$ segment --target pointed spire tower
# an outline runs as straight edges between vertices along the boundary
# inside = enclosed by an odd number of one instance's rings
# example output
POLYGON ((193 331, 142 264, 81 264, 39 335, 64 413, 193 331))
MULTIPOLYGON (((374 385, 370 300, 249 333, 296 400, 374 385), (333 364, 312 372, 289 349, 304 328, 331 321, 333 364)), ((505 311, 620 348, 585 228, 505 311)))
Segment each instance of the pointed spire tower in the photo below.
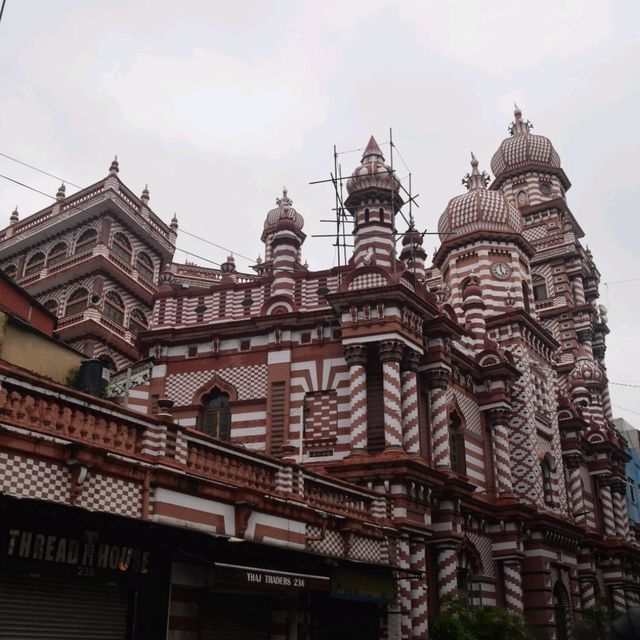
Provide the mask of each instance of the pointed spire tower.
POLYGON ((345 206, 354 218, 354 248, 353 263, 359 267, 375 264, 384 268, 392 268, 395 257, 393 233, 395 214, 403 202, 399 194, 400 185, 390 166, 386 164, 383 154, 375 139, 372 135, 363 154, 360 166, 356 167, 346 185, 349 194, 345 202, 345 206))

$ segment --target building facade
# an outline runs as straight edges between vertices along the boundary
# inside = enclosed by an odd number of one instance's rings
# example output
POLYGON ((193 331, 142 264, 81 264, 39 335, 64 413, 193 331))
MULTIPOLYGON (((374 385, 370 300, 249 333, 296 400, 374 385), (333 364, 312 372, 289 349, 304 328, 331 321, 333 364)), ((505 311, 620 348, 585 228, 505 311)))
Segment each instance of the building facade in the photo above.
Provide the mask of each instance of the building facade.
MULTIPOLYGON (((454 596, 471 605, 502 606, 527 618, 543 639, 565 640, 582 612, 600 599, 616 610, 640 603, 640 546, 630 525, 626 499, 625 444, 613 427, 605 364, 606 310, 598 304, 599 273, 565 197, 570 184, 551 141, 536 135, 517 109, 509 136, 492 156, 493 184, 473 157, 464 193, 453 197, 438 221, 442 244, 429 265, 419 230, 397 233, 403 190, 373 137, 348 181, 345 205, 353 223, 353 253, 347 265, 311 272, 303 261, 304 221, 286 191, 266 216, 262 236, 264 258, 251 274, 239 274, 231 257, 218 270, 169 263, 171 248, 151 255, 159 284, 145 309, 149 329, 137 331, 138 362, 114 376, 109 393, 120 402, 114 427, 97 428, 90 417, 42 422, 34 421, 36 431, 61 424, 59 438, 74 441, 72 460, 86 460, 88 482, 126 482, 121 503, 91 501, 95 490, 74 487, 76 504, 91 511, 108 511, 159 526, 149 544, 176 546, 170 563, 160 570, 169 585, 169 639, 209 638, 215 626, 256 638, 428 638, 428 621, 454 596), (244 615, 233 594, 243 594, 252 615, 244 615)), ((24 429, 23 401, 10 416, 24 429)), ((26 258, 15 271, 30 283, 26 258)), ((18 262, 1 248, 5 270, 18 262)), ((125 190, 113 172, 107 180, 125 190)), ((115 242, 112 226, 103 236, 115 242)))

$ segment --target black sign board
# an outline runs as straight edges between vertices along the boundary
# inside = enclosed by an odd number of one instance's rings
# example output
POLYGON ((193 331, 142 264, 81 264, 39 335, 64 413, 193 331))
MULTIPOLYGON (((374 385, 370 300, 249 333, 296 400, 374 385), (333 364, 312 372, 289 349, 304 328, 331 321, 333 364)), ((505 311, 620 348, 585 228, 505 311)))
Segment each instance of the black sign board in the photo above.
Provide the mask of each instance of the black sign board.
POLYGON ((260 568, 215 563, 214 568, 214 587, 220 589, 231 589, 245 591, 278 592, 295 592, 311 590, 320 591, 329 591, 330 577, 268 570, 260 568))

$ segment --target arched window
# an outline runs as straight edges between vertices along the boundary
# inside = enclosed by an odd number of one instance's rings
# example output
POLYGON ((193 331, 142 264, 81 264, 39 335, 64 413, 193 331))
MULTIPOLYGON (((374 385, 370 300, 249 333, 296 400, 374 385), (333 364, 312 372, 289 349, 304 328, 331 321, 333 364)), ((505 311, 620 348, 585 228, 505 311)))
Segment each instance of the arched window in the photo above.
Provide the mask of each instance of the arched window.
POLYGON ((125 305, 121 297, 114 291, 110 291, 105 294, 104 311, 105 315, 119 324, 123 324, 124 322, 125 305))
POLYGON ((533 294, 535 301, 547 299, 548 297, 548 293, 545 278, 539 274, 532 274, 533 294))
POLYGON ((7 276, 13 279, 15 279, 17 275, 17 268, 15 264, 9 264, 9 265, 5 267, 4 272, 7 276))
POLYGON ((55 245, 51 250, 48 255, 47 262, 47 267, 53 266, 57 263, 62 261, 67 255, 67 250, 68 248, 66 243, 60 242, 55 245))
POLYGON ((65 316, 76 314, 86 309, 88 304, 88 290, 85 288, 78 288, 68 298, 65 310, 65 316))
POLYGON ((45 254, 42 252, 37 252, 30 257, 25 266, 24 275, 30 275, 39 272, 43 269, 45 261, 45 254))
POLYGON ((87 229, 81 234, 76 242, 75 250, 75 254, 83 252, 93 247, 97 244, 98 238, 98 232, 94 229, 87 229))
POLYGON ((229 404, 229 396, 215 387, 212 392, 204 398, 204 402, 202 412, 200 418, 200 430, 209 435, 222 440, 230 441, 231 421, 231 414, 229 404))
POLYGON ((541 470, 543 490, 543 500, 546 505, 552 507, 554 506, 553 488, 553 473, 555 469, 555 465, 550 455, 546 455, 541 462, 541 470))
POLYGON ((364 222, 367 223, 370 221, 370 212, 369 208, 365 208, 364 213, 364 222))
POLYGON ((451 466, 452 470, 461 475, 466 475, 466 463, 465 444, 462 419, 457 411, 453 411, 449 416, 449 441, 451 466))
POLYGON ((43 306, 54 315, 57 315, 58 307, 58 302, 54 299, 50 299, 45 302, 43 306))
POLYGON ((524 309, 528 314, 530 311, 530 290, 526 282, 522 281, 522 289, 524 309))
POLYGON ((112 245, 113 252, 129 264, 131 262, 132 254, 132 249, 130 241, 125 234, 121 232, 116 232, 113 238, 112 245))
POLYGON ((154 272, 154 267, 153 262, 147 253, 141 251, 137 253, 136 262, 136 268, 140 274, 146 279, 153 282, 154 272))
POLYGON ((134 308, 130 313, 129 318, 129 322, 128 327, 131 332, 135 334, 148 329, 148 322, 147 318, 143 312, 139 308, 134 308))

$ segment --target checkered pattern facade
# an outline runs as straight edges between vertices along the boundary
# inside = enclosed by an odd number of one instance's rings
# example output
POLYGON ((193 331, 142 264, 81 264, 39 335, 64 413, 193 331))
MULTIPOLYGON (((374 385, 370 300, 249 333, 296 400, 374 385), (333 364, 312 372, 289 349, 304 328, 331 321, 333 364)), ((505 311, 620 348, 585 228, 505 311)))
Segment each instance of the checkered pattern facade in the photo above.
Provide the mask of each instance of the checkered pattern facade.
POLYGON ((336 438, 337 433, 337 393, 333 390, 308 393, 306 396, 305 439, 310 440, 324 440, 336 438))
POLYGON ((249 365, 241 367, 225 368, 217 370, 203 370, 192 372, 172 374, 167 376, 165 389, 166 397, 171 400, 178 406, 193 404, 194 394, 200 389, 204 388, 208 382, 218 378, 231 384, 238 391, 238 400, 243 400, 267 397, 267 365, 249 365))
POLYGON ((83 485, 77 503, 82 506, 91 510, 108 512, 133 517, 141 517, 141 500, 142 490, 139 484, 104 475, 100 473, 90 474, 83 485))
POLYGON ((22 497, 63 502, 70 502, 70 491, 71 475, 67 467, 35 458, 12 453, 5 451, 0 451, 0 489, 9 494, 22 497))
POLYGON ((354 290, 365 289, 384 286, 387 284, 387 280, 382 274, 375 272, 371 272, 356 276, 349 284, 347 289, 354 290))

